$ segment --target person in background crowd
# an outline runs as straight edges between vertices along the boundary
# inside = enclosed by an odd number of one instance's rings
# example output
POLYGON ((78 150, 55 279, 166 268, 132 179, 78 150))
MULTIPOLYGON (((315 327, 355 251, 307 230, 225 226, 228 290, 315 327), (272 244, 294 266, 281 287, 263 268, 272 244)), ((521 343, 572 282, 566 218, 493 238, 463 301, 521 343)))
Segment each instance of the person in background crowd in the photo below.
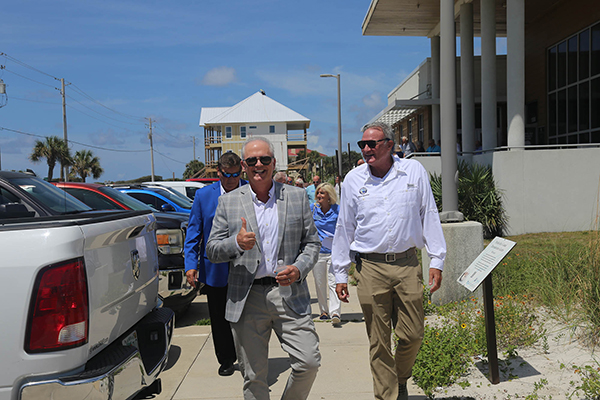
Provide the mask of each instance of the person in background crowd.
POLYGON ((438 212, 430 186, 428 173, 419 161, 393 156, 394 138, 391 128, 386 123, 374 123, 363 126, 363 137, 358 143, 368 168, 355 168, 346 175, 342 191, 340 210, 332 247, 332 262, 337 284, 336 290, 342 302, 348 302, 348 272, 351 262, 350 253, 356 254, 355 278, 358 282, 357 291, 365 322, 370 344, 370 361, 375 399, 408 399, 406 382, 410 377, 424 334, 423 285, 422 272, 415 249, 425 247, 430 260, 429 279, 432 294, 441 286, 446 247, 438 212), (393 353, 390 339, 392 326, 398 339, 396 349, 393 353))
POLYGON ((197 281, 204 283, 207 296, 213 343, 217 359, 220 365, 218 372, 220 376, 230 376, 235 372, 234 363, 237 359, 232 332, 229 323, 225 318, 225 310, 227 291, 228 263, 213 264, 206 256, 206 245, 211 229, 219 197, 224 194, 229 192, 248 182, 239 180, 242 169, 240 157, 232 152, 226 152, 219 158, 217 172, 219 181, 198 190, 195 197, 189 219, 184 247, 186 279, 190 285, 196 286, 197 281))
POLYGON ((337 195, 333 186, 328 183, 322 183, 317 187, 316 196, 316 203, 310 203, 311 210, 319 236, 321 243, 321 248, 318 260, 314 267, 313 272, 317 297, 321 314, 319 319, 325 321, 330 319, 334 325, 338 325, 341 321, 340 317, 341 313, 341 302, 336 293, 336 285, 335 276, 331 267, 331 249, 340 207, 337 204, 337 195), (329 304, 327 302, 329 293, 329 304))
POLYGON ((434 140, 433 139, 429 139, 428 142, 429 146, 426 150, 426 152, 437 152, 437 153, 441 152, 441 150, 440 146, 436 145, 434 140))
POLYGON ((275 172, 274 179, 275 181, 281 183, 286 183, 288 178, 285 171, 280 171, 276 173, 275 172))
POLYGON ((339 200, 341 192, 342 179, 340 175, 336 175, 335 180, 335 191, 338 197, 339 200))
POLYGON ((402 142, 400 146, 404 155, 403 157, 405 158, 407 157, 414 152, 416 152, 416 148, 414 144, 408 140, 409 139, 405 136, 404 135, 401 139, 402 142))
POLYGON ((281 399, 307 399, 320 365, 319 339, 310 314, 310 296, 306 279, 318 258, 320 242, 311 214, 306 191, 273 181, 273 171, 276 164, 273 145, 267 138, 253 137, 242 146, 242 165, 250 183, 220 197, 206 249, 207 255, 212 262, 230 262, 226 311, 225 316, 231 325, 243 379, 243 399, 269 400, 269 339, 273 330, 284 349, 289 354, 291 371, 281 399))
POLYGON ((423 142, 421 141, 417 141, 417 152, 425 152, 425 150, 423 146, 423 142))
POLYGON ((309 204, 311 204, 315 202, 315 196, 316 188, 321 182, 321 178, 317 175, 316 174, 313 178, 313 184, 310 185, 305 188, 306 191, 309 199, 309 204))
POLYGON ((304 188, 304 181, 300 177, 295 180, 295 186, 298 187, 305 189, 304 188))

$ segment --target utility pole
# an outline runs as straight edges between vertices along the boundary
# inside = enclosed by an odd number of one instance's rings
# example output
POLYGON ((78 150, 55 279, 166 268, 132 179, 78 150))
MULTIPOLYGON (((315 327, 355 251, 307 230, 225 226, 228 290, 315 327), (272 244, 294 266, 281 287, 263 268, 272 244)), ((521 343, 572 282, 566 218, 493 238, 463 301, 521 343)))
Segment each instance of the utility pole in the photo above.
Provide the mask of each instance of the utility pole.
POLYGON ((153 150, 152 129, 152 124, 153 120, 149 117, 148 116, 149 126, 149 132, 148 137, 150 142, 151 156, 151 181, 153 182, 155 181, 154 164, 153 150))
MULTIPOLYGON (((65 83, 64 78, 61 78, 61 90, 60 90, 62 98, 63 125, 63 137, 66 147, 68 148, 67 126, 66 111, 66 102, 65 87, 65 83)), ((68 166, 61 162, 61 177, 63 181, 68 182, 68 166)))
POLYGON ((196 153, 195 140, 195 136, 192 136, 193 142, 193 160, 196 160, 196 153))

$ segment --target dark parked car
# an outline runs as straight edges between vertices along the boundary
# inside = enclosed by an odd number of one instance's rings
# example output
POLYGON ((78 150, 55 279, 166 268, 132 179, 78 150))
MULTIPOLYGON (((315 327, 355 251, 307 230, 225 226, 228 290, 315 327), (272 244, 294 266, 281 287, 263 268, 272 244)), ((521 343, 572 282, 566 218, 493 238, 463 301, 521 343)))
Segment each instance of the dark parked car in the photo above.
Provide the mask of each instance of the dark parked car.
MULTIPOLYGON (((164 302, 165 306, 177 311, 182 311, 186 309, 196 296, 199 288, 194 288, 188 285, 185 276, 183 247, 188 220, 188 214, 158 212, 154 209, 157 222, 157 236, 159 268, 160 272, 159 287, 159 294, 164 302)), ((60 182, 54 184, 90 207, 99 210, 136 210, 149 209, 149 206, 113 188, 93 183, 60 182)))

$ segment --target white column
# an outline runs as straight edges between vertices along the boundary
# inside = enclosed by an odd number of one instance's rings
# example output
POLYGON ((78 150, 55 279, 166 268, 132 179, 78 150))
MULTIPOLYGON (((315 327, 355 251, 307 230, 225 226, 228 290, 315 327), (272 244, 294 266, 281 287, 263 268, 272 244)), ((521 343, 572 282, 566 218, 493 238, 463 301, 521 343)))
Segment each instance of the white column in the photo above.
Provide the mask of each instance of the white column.
POLYGON ((524 0, 507 0, 507 105, 508 127, 508 146, 514 146, 519 147, 524 146, 525 128, 525 75, 524 55, 525 51, 524 40, 525 35, 524 20, 524 0))
MULTIPOLYGON (((431 72, 432 94, 432 99, 440 99, 440 36, 434 36, 430 38, 431 50, 431 72)), ((435 103, 432 107, 432 136, 436 143, 440 140, 440 105, 435 103)))
POLYGON ((473 24, 473 3, 465 3, 461 5, 460 12, 461 64, 461 105, 462 147, 466 159, 472 159, 472 154, 467 154, 474 152, 476 139, 475 134, 474 66, 473 24))
POLYGON ((440 0, 440 39, 441 43, 440 58, 440 105, 441 127, 441 151, 442 173, 442 211, 440 218, 442 222, 462 221, 462 215, 458 211, 458 202, 457 183, 455 179, 457 168, 456 138, 457 132, 456 109, 456 36, 454 12, 454 1, 440 0))
POLYGON ((491 149, 497 147, 497 130, 496 107, 497 103, 496 94, 496 38, 495 15, 495 0, 481 0, 481 78, 482 118, 482 146, 484 150, 491 149))

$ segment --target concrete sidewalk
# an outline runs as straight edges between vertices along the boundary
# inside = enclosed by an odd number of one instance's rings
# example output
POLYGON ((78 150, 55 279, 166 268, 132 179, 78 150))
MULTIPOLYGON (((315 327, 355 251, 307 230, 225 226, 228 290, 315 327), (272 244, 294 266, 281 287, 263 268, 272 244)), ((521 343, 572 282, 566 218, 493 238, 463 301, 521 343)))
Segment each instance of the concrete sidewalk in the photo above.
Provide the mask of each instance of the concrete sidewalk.
MULTIPOLYGON (((226 399, 243 399, 242 392, 243 379, 239 370, 231 377, 220 377, 217 372, 218 368, 209 326, 199 326, 194 323, 209 316, 204 294, 197 298, 188 312, 176 325, 167 368, 161 375, 163 392, 154 398, 159 400, 226 399)), ((339 327, 334 327, 331 323, 315 322, 320 339, 320 349, 322 357, 322 363, 309 397, 312 400, 362 400, 373 399, 372 380, 368 359, 368 341, 360 307, 357 300, 356 287, 350 286, 350 304, 342 304, 342 322, 339 327)), ((275 335, 272 335, 270 343, 269 364, 269 382, 272 399, 279 399, 285 386, 290 370, 287 354, 281 348, 275 335)), ((426 399, 422 392, 411 380, 408 387, 411 400, 419 400, 426 399)), ((312 297, 312 309, 314 319, 320 315, 316 297, 312 297)), ((311 273, 308 284, 312 294, 315 288, 311 273)))

